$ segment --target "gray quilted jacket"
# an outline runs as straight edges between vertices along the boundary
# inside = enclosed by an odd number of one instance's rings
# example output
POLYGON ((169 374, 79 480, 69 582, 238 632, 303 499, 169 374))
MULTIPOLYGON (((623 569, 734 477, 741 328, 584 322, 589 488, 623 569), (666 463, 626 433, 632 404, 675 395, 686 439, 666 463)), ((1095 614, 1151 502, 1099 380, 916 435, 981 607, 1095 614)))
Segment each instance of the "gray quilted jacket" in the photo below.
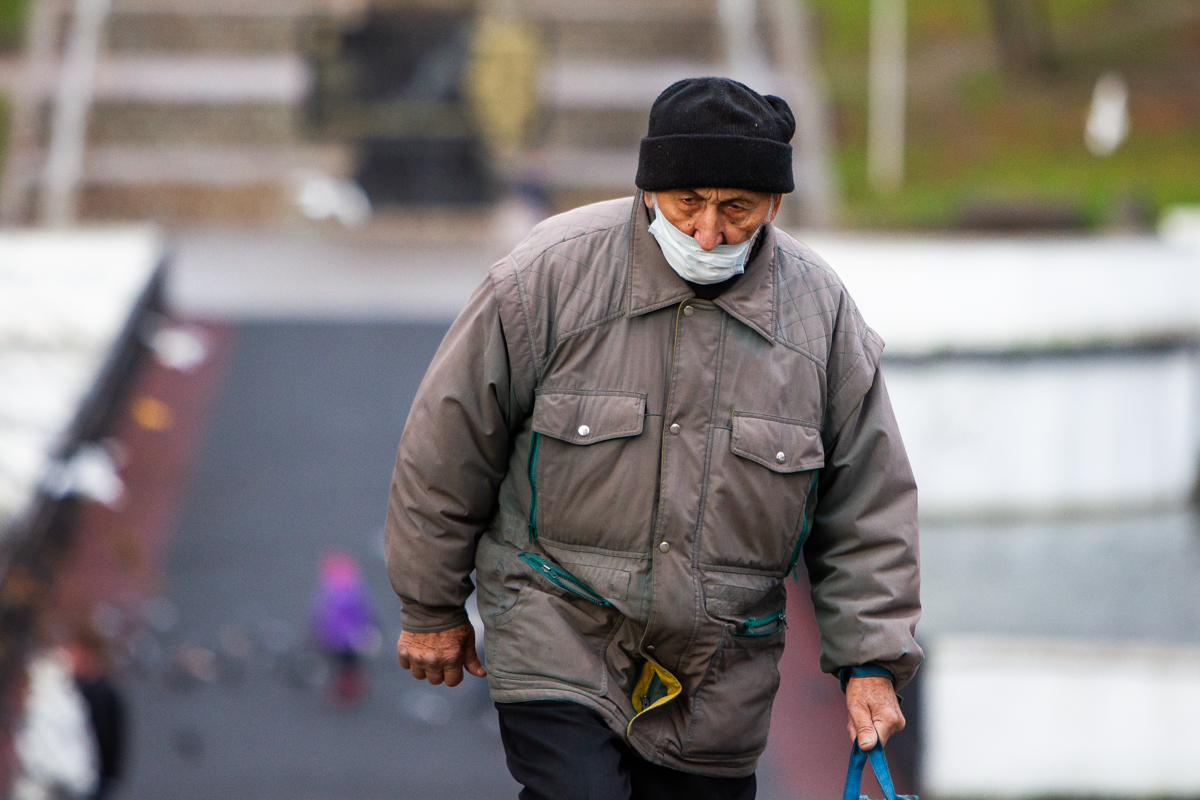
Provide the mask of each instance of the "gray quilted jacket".
POLYGON ((835 273, 804 245, 771 226, 743 278, 712 302, 700 300, 669 267, 648 230, 649 216, 639 196, 588 206, 545 221, 490 273, 446 336, 420 388, 401 439, 386 524, 387 564, 407 631, 430 632, 462 624, 475 569, 492 695, 499 702, 565 698, 595 708, 646 760, 714 777, 751 774, 765 745, 785 634, 785 578, 800 564, 808 570, 822 641, 821 665, 827 672, 874 661, 904 685, 923 657, 912 635, 920 613, 916 488, 878 366, 883 343, 865 323, 835 273))

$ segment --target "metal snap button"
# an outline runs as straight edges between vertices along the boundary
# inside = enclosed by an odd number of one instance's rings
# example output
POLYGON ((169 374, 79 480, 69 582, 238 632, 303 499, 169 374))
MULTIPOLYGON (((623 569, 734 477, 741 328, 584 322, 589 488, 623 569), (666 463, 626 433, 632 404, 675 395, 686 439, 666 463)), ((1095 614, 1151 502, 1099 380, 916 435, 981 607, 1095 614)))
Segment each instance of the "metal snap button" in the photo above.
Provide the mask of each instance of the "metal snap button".
POLYGON ((670 433, 674 435, 678 435, 681 431, 681 426, 677 423, 673 423, 669 428, 670 433))
POLYGON ((670 551, 670 543, 665 541, 659 544, 659 548, 660 552, 665 554, 670 551))
POLYGON ((646 645, 645 649, 647 653, 652 654, 654 653, 656 649, 654 645, 646 645))
POLYGON ((781 451, 775 455, 775 459, 778 463, 782 464, 786 461, 786 457, 785 453, 781 451))
POLYGON ((579 436, 584 437, 588 436, 590 434, 590 430, 589 426, 585 425, 580 425, 577 431, 579 436))
POLYGON ((694 314, 694 308, 689 305, 683 308, 683 314, 689 317, 694 314))

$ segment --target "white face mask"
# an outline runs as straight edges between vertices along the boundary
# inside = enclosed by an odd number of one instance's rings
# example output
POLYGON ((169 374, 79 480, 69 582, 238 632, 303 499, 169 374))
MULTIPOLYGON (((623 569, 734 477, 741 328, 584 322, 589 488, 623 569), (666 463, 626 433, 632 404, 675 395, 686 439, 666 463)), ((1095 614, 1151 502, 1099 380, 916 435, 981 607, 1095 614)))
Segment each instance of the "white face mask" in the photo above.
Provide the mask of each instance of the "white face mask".
POLYGON ((744 243, 733 245, 716 245, 712 251, 705 251, 695 239, 681 231, 668 221, 659 208, 656 195, 654 199, 655 218, 649 227, 649 231, 657 241, 667 262, 678 275, 688 281, 700 284, 712 284, 721 282, 743 273, 750 250, 761 228, 744 243))

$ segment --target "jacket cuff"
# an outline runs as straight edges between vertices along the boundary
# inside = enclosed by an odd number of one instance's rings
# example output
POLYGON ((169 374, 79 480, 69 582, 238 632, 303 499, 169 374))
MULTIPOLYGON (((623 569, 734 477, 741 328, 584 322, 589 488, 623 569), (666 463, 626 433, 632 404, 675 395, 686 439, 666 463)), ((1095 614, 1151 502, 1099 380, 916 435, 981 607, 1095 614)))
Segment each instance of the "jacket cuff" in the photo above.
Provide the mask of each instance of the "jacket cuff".
POLYGON ((849 667, 843 667, 839 669, 838 675, 842 691, 845 693, 848 682, 851 678, 870 677, 885 677, 895 683, 895 679, 893 673, 889 670, 872 662, 864 665, 849 667))
POLYGON ((464 607, 432 607, 409 603, 404 603, 401 608, 401 630, 416 633, 434 633, 455 628, 469 622, 469 617, 464 607))

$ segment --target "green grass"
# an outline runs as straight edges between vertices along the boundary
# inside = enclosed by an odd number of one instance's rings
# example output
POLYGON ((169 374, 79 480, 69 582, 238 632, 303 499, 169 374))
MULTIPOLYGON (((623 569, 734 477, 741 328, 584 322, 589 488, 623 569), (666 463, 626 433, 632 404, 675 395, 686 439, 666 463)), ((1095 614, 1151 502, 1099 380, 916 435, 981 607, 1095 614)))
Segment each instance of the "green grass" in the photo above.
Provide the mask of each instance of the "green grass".
POLYGON ((909 177, 903 189, 894 196, 881 196, 870 191, 865 182, 865 151, 861 147, 842 150, 838 163, 845 182, 847 223, 857 227, 924 229, 953 226, 964 206, 985 201, 1020 204, 1061 205, 1079 209, 1087 223, 1100 228, 1111 219, 1119 203, 1135 200, 1155 216, 1170 205, 1200 203, 1200 189, 1194 176, 1200 175, 1200 132, 1171 139, 1133 136, 1113 157, 1098 160, 1080 145, 1077 151, 1049 153, 1039 147, 1008 148, 956 169, 946 170, 940 153, 930 149, 914 149, 909 156, 909 177))
MULTIPOLYGON (((23 42, 26 11, 30 0, 0 0, 0 54, 18 52, 23 42)), ((0 179, 2 179, 2 169, 7 153, 9 125, 9 102, 6 96, 0 94, 0 179)))
POLYGON ((1026 76, 1006 74, 984 57, 960 63, 950 78, 931 74, 940 54, 991 48, 991 15, 985 0, 909 0, 910 94, 905 186, 894 197, 875 194, 866 184, 866 79, 869 0, 810 0, 819 22, 823 60, 835 108, 838 170, 844 197, 843 224, 862 228, 927 229, 954 227, 965 205, 987 201, 1034 205, 1063 205, 1078 209, 1089 224, 1103 228, 1119 206, 1134 200, 1155 216, 1172 204, 1200 202, 1200 77, 1200 29, 1138 29, 1136 23, 1154 0, 1050 0, 1049 9, 1059 56, 1056 69, 1026 76), (1129 140, 1109 159, 1094 158, 1084 147, 1083 132, 1092 85, 1099 74, 1112 68, 1121 71, 1130 81, 1132 130, 1129 140))
POLYGON ((20 47, 24 33, 25 17, 30 0, 0 0, 0 50, 14 50, 20 47))

